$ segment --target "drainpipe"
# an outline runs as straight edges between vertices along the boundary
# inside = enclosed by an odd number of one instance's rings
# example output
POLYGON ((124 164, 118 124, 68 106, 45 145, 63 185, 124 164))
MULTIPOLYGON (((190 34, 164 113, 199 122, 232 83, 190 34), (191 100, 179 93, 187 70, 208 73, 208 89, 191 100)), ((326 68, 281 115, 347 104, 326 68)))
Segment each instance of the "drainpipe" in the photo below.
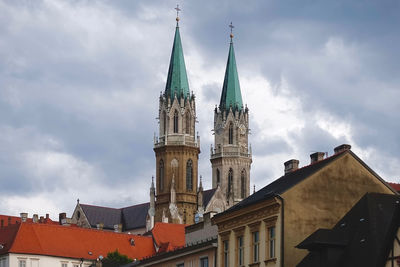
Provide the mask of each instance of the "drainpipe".
POLYGON ((280 199, 282 205, 281 206, 281 241, 281 246, 280 250, 281 258, 281 267, 284 267, 284 200, 279 194, 275 194, 275 197, 279 198, 279 201, 280 199))

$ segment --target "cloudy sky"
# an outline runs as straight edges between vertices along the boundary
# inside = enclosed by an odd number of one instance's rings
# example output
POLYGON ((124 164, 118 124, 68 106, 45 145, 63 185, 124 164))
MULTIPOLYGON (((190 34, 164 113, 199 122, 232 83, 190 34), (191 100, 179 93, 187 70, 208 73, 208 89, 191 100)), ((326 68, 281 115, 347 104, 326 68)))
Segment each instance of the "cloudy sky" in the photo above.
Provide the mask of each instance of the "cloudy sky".
MULTIPOLYGON (((158 98, 165 85, 175 26, 175 1, 87 0, 0 0, 0 214, 17 215, 21 212, 48 214, 55 218, 64 210, 70 217, 78 197, 84 203, 114 207, 123 207, 148 201, 151 176, 155 174, 155 159, 153 149, 153 135, 157 129, 158 98)), ((190 87, 197 97, 198 130, 201 137, 200 172, 208 189, 211 185, 211 170, 209 148, 212 143, 213 108, 219 101, 229 44, 229 22, 234 23, 234 42, 243 99, 250 109, 251 142, 253 150, 251 181, 259 189, 283 174, 283 162, 296 157, 302 166, 309 164, 309 154, 316 151, 332 153, 334 147, 343 143, 351 143, 353 151, 386 180, 400 183, 400 51, 400 5, 398 0, 328 1, 207 1, 181 1, 181 34, 190 87)))

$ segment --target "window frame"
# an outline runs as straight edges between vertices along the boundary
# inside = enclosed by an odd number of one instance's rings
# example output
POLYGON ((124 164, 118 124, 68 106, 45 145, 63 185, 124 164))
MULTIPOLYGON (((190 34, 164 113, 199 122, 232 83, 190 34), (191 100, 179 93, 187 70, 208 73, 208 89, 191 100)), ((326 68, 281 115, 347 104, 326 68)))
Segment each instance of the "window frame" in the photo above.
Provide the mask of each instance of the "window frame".
POLYGON ((209 261, 208 256, 202 256, 201 258, 200 256, 199 263, 199 267, 209 267, 209 261), (203 261, 206 260, 206 264, 208 265, 205 266, 203 261))
POLYGON ((228 144, 234 145, 233 144, 233 138, 234 140, 233 135, 234 137, 233 130, 233 124, 231 121, 228 127, 228 144))
POLYGON ((177 110, 175 110, 173 118, 173 131, 174 133, 178 133, 179 131, 179 114, 177 110))
POLYGON ((193 162, 190 158, 187 162, 186 169, 186 190, 189 191, 193 191, 193 162))
POLYGON ((159 164, 159 186, 160 192, 163 192, 164 190, 164 183, 165 169, 165 165, 163 159, 160 159, 159 164))

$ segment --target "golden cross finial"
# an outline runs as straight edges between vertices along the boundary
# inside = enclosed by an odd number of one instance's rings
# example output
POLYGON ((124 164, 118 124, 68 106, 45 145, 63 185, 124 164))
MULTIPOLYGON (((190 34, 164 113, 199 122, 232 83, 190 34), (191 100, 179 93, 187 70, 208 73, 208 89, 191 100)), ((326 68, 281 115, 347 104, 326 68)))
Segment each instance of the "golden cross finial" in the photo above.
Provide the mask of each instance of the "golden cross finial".
POLYGON ((231 30, 231 31, 230 35, 231 41, 232 39, 234 35, 233 36, 233 31, 234 25, 233 27, 232 21, 229 26, 231 30))
POLYGON ((173 8, 176 10, 177 14, 176 20, 178 24, 179 18, 179 12, 182 10, 179 8, 179 4, 177 4, 176 8, 173 8))

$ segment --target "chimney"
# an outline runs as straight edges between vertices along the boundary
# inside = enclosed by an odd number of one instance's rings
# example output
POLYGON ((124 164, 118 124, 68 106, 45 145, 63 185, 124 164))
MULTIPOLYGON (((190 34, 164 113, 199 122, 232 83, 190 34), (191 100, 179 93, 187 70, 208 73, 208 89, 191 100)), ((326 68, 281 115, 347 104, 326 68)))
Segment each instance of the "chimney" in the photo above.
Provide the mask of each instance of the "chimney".
POLYGON ((312 164, 319 161, 324 159, 325 153, 323 152, 316 152, 312 154, 310 154, 310 158, 311 160, 310 164, 312 164))
POLYGON ((351 149, 351 145, 345 144, 343 144, 334 148, 334 153, 337 154, 347 150, 350 150, 351 149))
POLYGON ((33 214, 33 215, 32 219, 33 223, 38 223, 38 214, 33 214))
POLYGON ((39 223, 44 223, 44 216, 40 216, 39 223))
MULTIPOLYGON (((62 225, 66 224, 67 223, 66 220, 66 214, 64 211, 63 213, 59 213, 59 224, 62 225)), ((46 216, 47 218, 47 213, 46 216)))
POLYGON ((104 225, 105 224, 101 222, 96 225, 98 230, 103 230, 104 225))
POLYGON ((284 163, 285 169, 284 168, 285 175, 289 173, 298 169, 299 161, 300 160, 292 159, 290 160, 289 160, 284 163))
POLYGON ((21 213, 20 212, 21 222, 26 222, 27 221, 28 213, 23 213, 25 212, 21 213))
POLYGON ((44 219, 48 220, 49 218, 49 214, 46 214, 46 218, 44 219))

